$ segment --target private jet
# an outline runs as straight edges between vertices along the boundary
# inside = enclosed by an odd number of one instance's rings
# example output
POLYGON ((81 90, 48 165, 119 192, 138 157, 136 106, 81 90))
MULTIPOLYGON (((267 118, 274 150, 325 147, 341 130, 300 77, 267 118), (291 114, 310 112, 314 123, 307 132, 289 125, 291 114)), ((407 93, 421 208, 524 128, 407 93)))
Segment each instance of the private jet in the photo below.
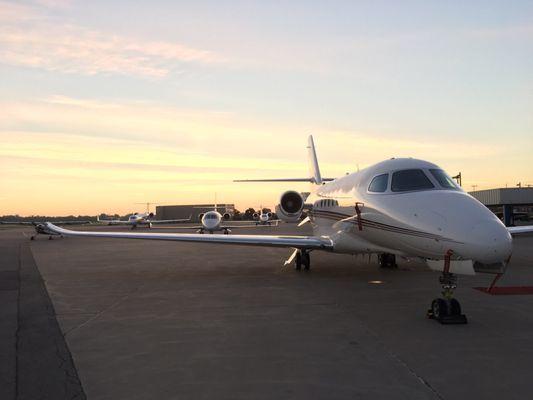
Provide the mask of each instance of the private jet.
POLYGON ((140 213, 135 212, 135 213, 129 216, 127 220, 113 220, 101 219, 97 215, 97 222, 104 224, 111 225, 130 225, 132 230, 136 229, 138 225, 139 226, 146 226, 151 229, 155 224, 166 224, 186 222, 190 221, 190 217, 187 219, 179 219, 159 220, 153 219, 155 215, 152 212, 140 213))
POLYGON ((272 216, 272 212, 265 212, 265 209, 261 206, 260 205, 259 212, 253 213, 253 217, 256 221, 256 225, 267 225, 271 226, 273 221, 271 220, 272 216))
POLYGON ((250 224, 236 224, 238 223, 229 224, 225 222, 231 217, 227 210, 222 215, 218 210, 216 202, 212 210, 199 214, 201 225, 199 226, 194 226, 180 227, 180 229, 194 229, 200 234, 207 232, 211 234, 218 231, 226 235, 231 233, 231 229, 238 229, 256 227, 258 223, 250 224))
POLYGON ((492 212, 462 189, 438 166, 430 162, 409 158, 393 158, 333 180, 321 178, 313 140, 310 135, 308 143, 311 177, 303 178, 248 180, 263 181, 311 182, 314 186, 312 193, 305 199, 299 191, 289 190, 281 194, 276 213, 281 220, 288 222, 298 222, 305 211, 308 217, 300 223, 311 223, 313 230, 312 236, 286 235, 241 235, 169 233, 99 232, 73 231, 47 223, 46 230, 63 235, 102 238, 139 239, 216 243, 294 248, 285 264, 294 263, 296 270, 310 270, 310 252, 319 250, 347 254, 379 254, 382 265, 394 265, 396 257, 416 258, 424 261, 430 269, 441 272, 442 297, 433 300, 427 316, 443 323, 467 323, 466 318, 453 294, 456 288, 458 274, 490 273, 496 276, 494 283, 505 271, 512 253, 512 234, 533 232, 533 226, 507 228, 492 212))

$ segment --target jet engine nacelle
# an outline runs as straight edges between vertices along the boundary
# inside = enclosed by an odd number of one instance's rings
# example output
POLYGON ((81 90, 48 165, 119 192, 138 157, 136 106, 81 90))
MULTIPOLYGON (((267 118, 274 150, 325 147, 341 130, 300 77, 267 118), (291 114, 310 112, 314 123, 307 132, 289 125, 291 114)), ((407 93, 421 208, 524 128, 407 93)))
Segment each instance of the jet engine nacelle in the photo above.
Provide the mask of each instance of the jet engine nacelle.
POLYGON ((253 219, 258 219, 259 218, 259 214, 258 213, 254 213, 253 215, 253 219))
POLYGON ((272 213, 270 212, 268 212, 267 215, 269 219, 272 217, 272 213))
POLYGON ((198 220, 201 221, 204 215, 204 213, 200 213, 198 216, 198 220))
POLYGON ((153 218, 154 217, 154 213, 152 212, 150 212, 148 216, 149 218, 153 218))
POLYGON ((304 204, 304 200, 300 193, 293 191, 286 191, 281 195, 280 199, 279 204, 275 206, 276 213, 280 219, 286 222, 296 222, 299 220, 303 210, 304 204))
POLYGON ((231 217, 232 216, 228 213, 224 213, 223 215, 223 219, 225 220, 229 220, 231 217))

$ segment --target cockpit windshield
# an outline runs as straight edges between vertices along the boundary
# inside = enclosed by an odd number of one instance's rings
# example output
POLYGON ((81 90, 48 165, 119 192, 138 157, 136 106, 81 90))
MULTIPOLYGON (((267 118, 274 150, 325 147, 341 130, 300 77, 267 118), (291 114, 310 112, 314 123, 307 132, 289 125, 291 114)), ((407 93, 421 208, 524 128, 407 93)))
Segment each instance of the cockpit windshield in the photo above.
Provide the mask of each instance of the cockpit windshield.
POLYGON ((451 177, 446 174, 443 170, 439 169, 431 169, 429 170, 432 175, 439 184, 442 187, 446 189, 457 189, 457 187, 455 183, 451 177))
POLYGON ((373 178, 368 188, 369 193, 370 192, 374 192, 381 193, 386 191, 387 190, 389 174, 382 174, 373 178))
POLYGON ((217 216, 214 214, 208 214, 204 217, 207 219, 217 219, 217 216))
POLYGON ((434 187, 430 180, 426 175, 423 170, 419 169, 408 169, 408 170, 395 171, 392 175, 391 190, 394 192, 399 192, 421 190, 433 189, 434 187))

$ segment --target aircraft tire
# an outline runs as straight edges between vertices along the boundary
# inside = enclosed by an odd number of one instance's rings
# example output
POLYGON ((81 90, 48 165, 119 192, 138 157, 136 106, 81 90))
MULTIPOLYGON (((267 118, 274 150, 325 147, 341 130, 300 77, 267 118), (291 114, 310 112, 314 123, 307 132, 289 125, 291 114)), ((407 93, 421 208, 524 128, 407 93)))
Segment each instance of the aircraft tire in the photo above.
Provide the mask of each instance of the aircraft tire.
POLYGON ((309 269, 310 271, 310 254, 307 252, 306 252, 302 254, 302 263, 304 266, 304 270, 308 271, 309 269))
POLYGON ((448 308, 445 300, 441 298, 438 298, 433 300, 431 307, 432 314, 433 318, 440 321, 442 318, 448 315, 448 308))
POLYGON ((391 269, 397 267, 396 260, 396 256, 393 254, 385 253, 378 255, 379 264, 381 268, 387 268, 391 269))
POLYGON ((459 301, 454 298, 452 298, 449 302, 449 307, 450 315, 457 316, 457 315, 461 315, 461 307, 459 301))
POLYGON ((302 266, 302 257, 300 252, 297 252, 294 262, 295 264, 295 270, 300 271, 302 266))

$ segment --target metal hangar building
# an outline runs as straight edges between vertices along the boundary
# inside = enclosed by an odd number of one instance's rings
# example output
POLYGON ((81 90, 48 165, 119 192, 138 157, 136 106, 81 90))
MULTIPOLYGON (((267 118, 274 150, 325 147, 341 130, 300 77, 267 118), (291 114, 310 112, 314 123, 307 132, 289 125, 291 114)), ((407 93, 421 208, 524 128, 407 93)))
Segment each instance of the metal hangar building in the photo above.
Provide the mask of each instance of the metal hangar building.
POLYGON ((471 195, 498 215, 503 221, 506 226, 514 226, 518 216, 529 221, 529 215, 533 210, 533 187, 526 187, 524 188, 500 188, 485 190, 474 191, 469 193, 471 195))

